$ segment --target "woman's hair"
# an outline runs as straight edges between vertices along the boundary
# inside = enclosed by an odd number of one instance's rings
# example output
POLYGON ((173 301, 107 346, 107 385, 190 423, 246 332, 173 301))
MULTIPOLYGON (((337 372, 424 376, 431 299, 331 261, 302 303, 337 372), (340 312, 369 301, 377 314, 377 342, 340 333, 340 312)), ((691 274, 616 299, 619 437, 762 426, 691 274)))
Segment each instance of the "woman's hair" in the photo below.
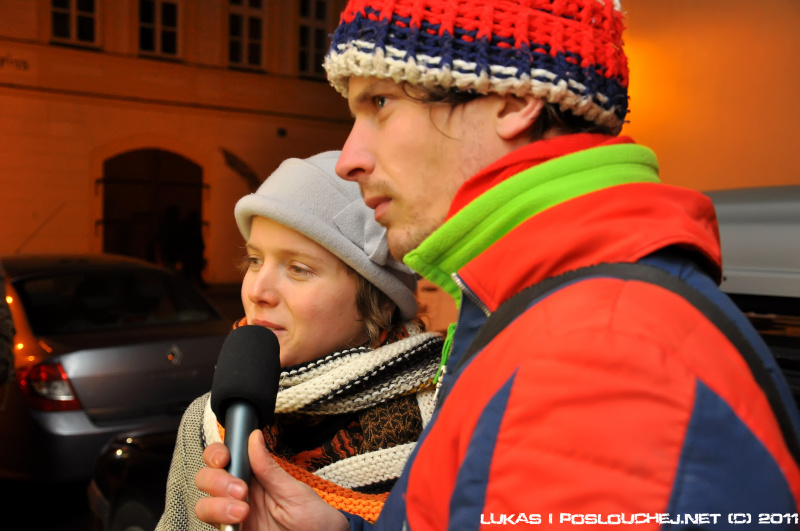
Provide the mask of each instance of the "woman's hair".
MULTIPOLYGON (((531 142, 541 140, 549 130, 555 129, 561 134, 588 133, 594 133, 612 135, 616 134, 612 128, 600 125, 587 120, 568 111, 563 111, 556 105, 545 101, 541 113, 529 130, 529 138, 531 142)), ((423 87, 414 85, 404 82, 402 86, 403 90, 408 97, 421 103, 435 105, 439 104, 448 105, 453 109, 485 96, 475 92, 423 87)))
POLYGON ((348 272, 356 275, 356 304, 358 313, 364 323, 364 327, 369 339, 370 346, 376 347, 381 343, 385 332, 391 332, 394 327, 402 326, 402 318, 396 304, 384 293, 373 284, 353 269, 347 266, 348 272))

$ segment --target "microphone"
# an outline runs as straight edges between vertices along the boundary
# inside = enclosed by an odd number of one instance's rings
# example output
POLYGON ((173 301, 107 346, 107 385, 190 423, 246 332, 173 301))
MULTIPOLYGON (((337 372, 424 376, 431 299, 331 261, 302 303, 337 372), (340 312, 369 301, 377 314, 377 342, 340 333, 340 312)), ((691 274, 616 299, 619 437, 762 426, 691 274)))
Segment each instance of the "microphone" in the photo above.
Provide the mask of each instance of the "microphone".
MULTIPOLYGON (((280 368, 280 344, 274 332, 262 326, 244 325, 232 330, 227 337, 222 346, 213 378, 210 401, 212 410, 225 428, 225 443, 230 453, 230 461, 227 469, 229 473, 249 484, 251 471, 247 447, 249 434, 256 429, 272 422, 279 384, 280 368)), ((222 524, 221 531, 239 530, 239 525, 222 524)))

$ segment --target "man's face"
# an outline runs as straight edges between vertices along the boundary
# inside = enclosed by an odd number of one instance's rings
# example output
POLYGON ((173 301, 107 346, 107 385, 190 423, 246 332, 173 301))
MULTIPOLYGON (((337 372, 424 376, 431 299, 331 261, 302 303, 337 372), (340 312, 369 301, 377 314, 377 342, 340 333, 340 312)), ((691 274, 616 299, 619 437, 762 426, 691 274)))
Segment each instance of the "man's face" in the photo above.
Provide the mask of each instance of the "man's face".
POLYGON ((389 249, 398 260, 412 250, 443 223, 454 195, 464 181, 496 158, 490 146, 491 126, 486 120, 489 106, 485 105, 486 98, 481 98, 455 108, 443 104, 433 105, 421 103, 409 97, 400 85, 392 81, 373 78, 352 77, 349 82, 349 105, 355 121, 335 169, 341 178, 359 182, 365 203, 374 210, 375 219, 387 229, 389 249))

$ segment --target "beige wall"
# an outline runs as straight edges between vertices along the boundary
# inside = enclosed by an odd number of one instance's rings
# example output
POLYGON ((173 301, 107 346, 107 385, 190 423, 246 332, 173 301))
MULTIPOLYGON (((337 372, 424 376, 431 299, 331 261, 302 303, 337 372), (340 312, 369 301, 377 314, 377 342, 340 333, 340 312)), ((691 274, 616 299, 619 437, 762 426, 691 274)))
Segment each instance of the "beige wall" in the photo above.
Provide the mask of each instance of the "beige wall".
POLYGON ((196 28, 185 32, 179 63, 136 57, 136 1, 98 0, 102 52, 49 45, 49 0, 0 0, 0 134, 0 253, 102 252, 102 225, 96 224, 103 216, 102 178, 104 160, 134 149, 157 148, 174 152, 202 166, 205 191, 202 207, 209 264, 204 274, 208 282, 238 282, 240 277, 234 264, 241 253, 241 239, 232 217, 234 202, 249 191, 245 181, 226 165, 220 149, 225 148, 243 160, 263 179, 287 157, 302 157, 341 146, 351 123, 346 103, 324 80, 302 80, 293 69, 297 51, 291 40, 297 25, 277 24, 295 12, 295 1, 272 2, 267 45, 274 52, 267 57, 267 73, 250 73, 225 68, 225 2, 210 0, 182 2, 182 23, 196 28))
POLYGON ((800 81, 800 1, 793 0, 621 0, 628 17, 625 42, 631 70, 629 123, 623 129, 623 133, 654 149, 659 156, 663 182, 703 190, 800 183, 800 171, 794 158, 800 147, 797 130, 800 119, 800 99, 797 92, 800 81))

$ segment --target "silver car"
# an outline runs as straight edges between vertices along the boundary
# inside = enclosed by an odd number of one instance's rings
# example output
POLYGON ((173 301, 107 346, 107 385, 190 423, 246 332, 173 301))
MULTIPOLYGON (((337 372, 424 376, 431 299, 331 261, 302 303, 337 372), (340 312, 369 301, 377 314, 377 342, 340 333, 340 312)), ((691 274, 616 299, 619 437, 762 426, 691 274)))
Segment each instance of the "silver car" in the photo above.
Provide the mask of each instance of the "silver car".
POLYGON ((8 256, 0 258, 6 273, 7 297, 15 323, 15 379, 3 386, 0 407, 0 477, 39 480, 68 481, 89 479, 98 450, 117 433, 156 422, 177 422, 189 402, 210 389, 216 360, 231 324, 196 289, 178 275, 141 261, 117 256, 101 255, 97 256, 8 256))

